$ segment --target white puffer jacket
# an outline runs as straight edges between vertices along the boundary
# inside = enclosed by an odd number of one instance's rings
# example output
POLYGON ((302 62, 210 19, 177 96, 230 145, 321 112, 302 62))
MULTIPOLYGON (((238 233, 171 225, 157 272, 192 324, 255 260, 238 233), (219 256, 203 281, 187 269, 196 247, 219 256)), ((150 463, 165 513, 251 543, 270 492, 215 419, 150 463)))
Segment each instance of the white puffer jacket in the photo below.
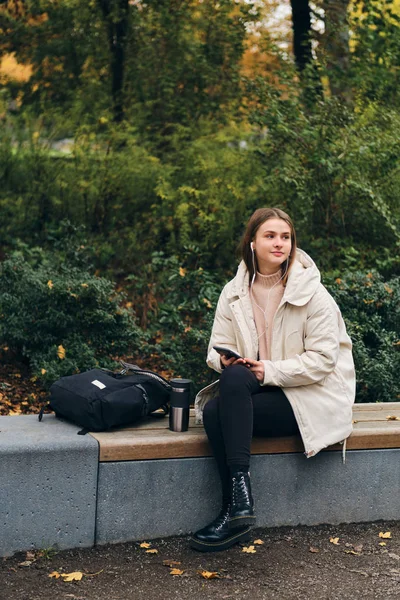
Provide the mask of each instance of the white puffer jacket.
MULTIPOLYGON (((271 346, 271 360, 264 360, 265 374, 263 384, 281 387, 290 402, 299 427, 307 457, 313 456, 326 447, 345 440, 352 431, 352 407, 355 397, 355 372, 352 354, 352 345, 338 306, 320 281, 320 273, 312 259, 304 252, 298 249, 296 259, 290 271, 284 294, 273 319, 271 346)), ((217 307, 208 351, 207 364, 217 372, 221 372, 220 356, 212 347, 217 344, 238 351, 242 357, 258 359, 258 339, 249 291, 249 275, 243 260, 235 277, 223 289, 217 307)), ((197 422, 202 422, 202 411, 206 402, 218 394, 218 380, 199 392, 195 402, 197 422)))

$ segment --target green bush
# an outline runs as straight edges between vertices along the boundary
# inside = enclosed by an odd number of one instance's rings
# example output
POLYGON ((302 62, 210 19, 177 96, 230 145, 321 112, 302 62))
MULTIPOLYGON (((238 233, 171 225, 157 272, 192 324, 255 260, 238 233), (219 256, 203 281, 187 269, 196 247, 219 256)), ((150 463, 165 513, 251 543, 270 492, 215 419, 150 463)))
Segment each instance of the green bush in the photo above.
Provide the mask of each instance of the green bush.
POLYGON ((28 362, 33 374, 48 384, 63 376, 98 366, 111 367, 116 364, 111 357, 135 353, 140 344, 142 336, 136 324, 133 310, 121 307, 122 296, 116 293, 114 284, 106 279, 94 276, 84 267, 57 261, 56 255, 51 255, 38 248, 23 252, 15 252, 0 265, 0 343, 21 359, 28 362))
POLYGON ((150 338, 149 353, 157 357, 157 362, 161 367, 170 371, 176 376, 192 379, 196 390, 210 382, 215 376, 206 365, 205 360, 216 305, 223 282, 212 273, 202 268, 199 263, 199 249, 194 246, 183 247, 181 256, 167 256, 161 252, 154 253, 150 262, 140 276, 134 275, 127 277, 130 293, 142 324, 150 338))
POLYGON ((376 272, 349 272, 334 281, 328 278, 325 284, 339 305, 345 320, 348 332, 353 342, 353 352, 356 366, 357 386, 357 402, 387 402, 400 400, 400 279, 396 277, 385 282, 382 276, 376 272))

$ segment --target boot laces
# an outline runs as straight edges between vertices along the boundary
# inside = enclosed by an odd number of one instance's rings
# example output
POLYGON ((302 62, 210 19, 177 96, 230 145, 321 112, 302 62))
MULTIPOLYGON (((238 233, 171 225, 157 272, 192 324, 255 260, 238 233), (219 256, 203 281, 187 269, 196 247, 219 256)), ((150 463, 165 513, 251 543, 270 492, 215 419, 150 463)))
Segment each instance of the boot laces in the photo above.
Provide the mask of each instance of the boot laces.
POLYGON ((238 478, 233 476, 233 483, 234 481, 233 490, 233 500, 235 504, 243 502, 250 503, 249 492, 244 475, 242 475, 238 478))
POLYGON ((222 510, 221 511, 220 515, 218 517, 217 516, 215 529, 218 530, 222 528, 227 522, 229 520, 230 510, 230 505, 226 505, 228 506, 222 510))

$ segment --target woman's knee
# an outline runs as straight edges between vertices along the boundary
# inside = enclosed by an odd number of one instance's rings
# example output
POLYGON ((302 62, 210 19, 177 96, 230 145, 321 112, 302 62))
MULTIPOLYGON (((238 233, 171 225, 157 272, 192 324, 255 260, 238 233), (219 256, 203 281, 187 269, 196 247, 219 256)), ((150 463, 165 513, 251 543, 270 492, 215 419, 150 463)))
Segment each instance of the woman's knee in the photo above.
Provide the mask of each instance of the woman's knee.
POLYGON ((214 423, 219 419, 218 404, 219 398, 213 398, 205 404, 203 411, 203 423, 205 427, 209 426, 209 425, 214 423))
POLYGON ((255 376, 248 368, 239 364, 237 365, 231 365, 223 370, 220 379, 220 390, 224 392, 229 392, 236 391, 241 388, 243 389, 247 389, 254 384, 255 376))

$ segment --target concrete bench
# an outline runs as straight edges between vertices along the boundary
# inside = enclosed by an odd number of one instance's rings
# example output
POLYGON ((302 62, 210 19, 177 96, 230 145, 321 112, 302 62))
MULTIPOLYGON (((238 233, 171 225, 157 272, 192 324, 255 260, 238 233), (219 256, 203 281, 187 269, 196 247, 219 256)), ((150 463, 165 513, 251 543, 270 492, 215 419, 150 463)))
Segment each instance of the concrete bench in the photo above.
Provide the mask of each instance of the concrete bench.
MULTIPOLYGON (((346 464, 342 463, 342 445, 333 446, 310 459, 306 459, 300 437, 276 438, 254 438, 252 446, 252 481, 257 511, 257 525, 270 526, 368 521, 400 518, 400 495, 393 492, 393 483, 399 481, 400 469, 400 403, 381 404, 356 404, 353 411, 354 431, 348 440, 346 464), (388 420, 387 416, 399 417, 399 421, 388 420)), ((167 419, 159 421, 153 419, 137 427, 118 431, 91 434, 99 443, 99 474, 96 543, 115 542, 188 533, 203 525, 212 518, 219 506, 220 488, 216 469, 203 427, 195 424, 192 415, 189 431, 184 433, 169 432, 167 419)))
MULTIPOLYGON (((116 542, 148 539, 188 533, 203 525, 214 516, 219 507, 220 489, 217 473, 204 430, 191 419, 189 431, 184 433, 169 432, 167 419, 148 419, 135 427, 78 437, 79 428, 46 414, 41 424, 32 416, 0 417, 0 556, 31 548, 66 548, 116 542)), ((400 497, 398 490, 400 470, 400 403, 360 404, 354 406, 354 431, 348 442, 346 464, 341 463, 341 445, 333 446, 310 459, 305 458, 300 438, 254 438, 252 448, 252 481, 256 503, 258 526, 269 526, 371 521, 400 518, 400 497), (399 420, 387 420, 388 415, 399 420)))

